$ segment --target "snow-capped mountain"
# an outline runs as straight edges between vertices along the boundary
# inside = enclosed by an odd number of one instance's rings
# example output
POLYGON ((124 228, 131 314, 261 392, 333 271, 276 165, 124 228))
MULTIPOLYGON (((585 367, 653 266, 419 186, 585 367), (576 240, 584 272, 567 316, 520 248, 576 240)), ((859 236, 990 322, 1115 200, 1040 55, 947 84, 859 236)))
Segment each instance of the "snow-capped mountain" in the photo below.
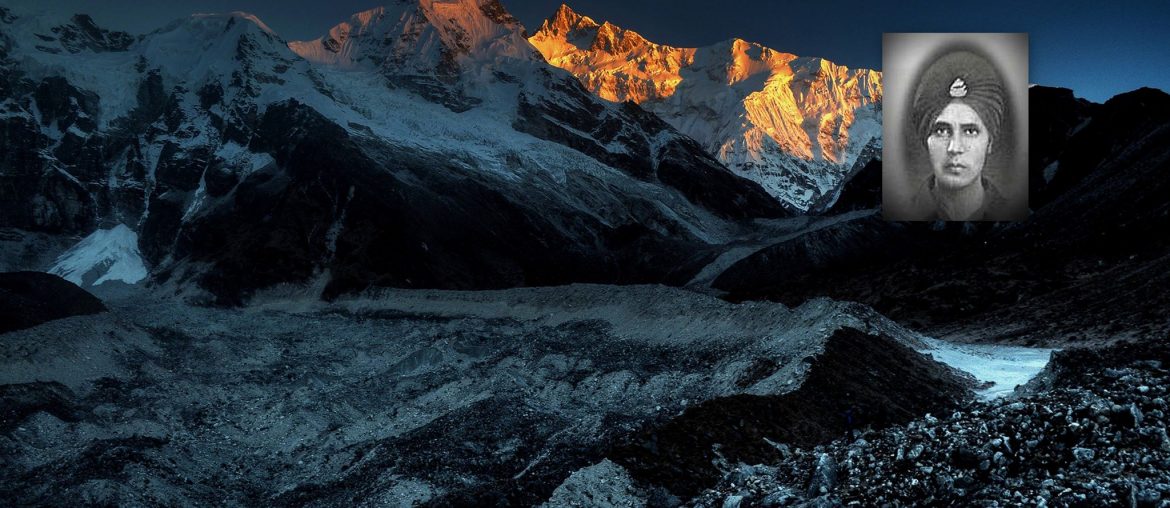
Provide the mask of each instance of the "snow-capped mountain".
POLYGON ((469 85, 468 80, 489 85, 500 75, 523 65, 531 70, 540 57, 523 38, 521 25, 496 1, 448 1, 422 0, 395 3, 354 14, 350 19, 335 26, 325 35, 315 40, 290 42, 288 47, 305 59, 330 68, 349 71, 374 71, 386 78, 392 86, 410 89, 430 98, 436 98, 452 109, 464 111, 493 97, 474 97, 467 94, 483 88, 469 85), (478 72, 487 72, 486 76, 471 76, 478 72))
MULTIPOLYGON (((598 101, 568 74, 551 67, 524 38, 524 28, 495 0, 420 1, 381 7, 358 13, 315 40, 289 42, 290 49, 316 65, 341 103, 365 103, 370 91, 353 83, 371 79, 380 95, 385 87, 408 91, 461 114, 443 129, 467 128, 466 116, 472 116, 482 123, 471 125, 472 139, 483 139, 484 148, 508 147, 531 153, 531 136, 573 148, 638 180, 656 180, 682 192, 691 201, 728 217, 776 213, 762 190, 732 176, 690 139, 640 108, 598 101), (484 137, 484 127, 492 134, 484 137)), ((415 137, 442 140, 446 146, 452 145, 442 133, 415 137)), ((408 126, 409 136, 417 132, 417 127, 408 126)))
POLYGON ((761 184, 768 192, 796 211, 817 211, 832 205, 832 194, 860 161, 861 166, 880 151, 882 81, 880 72, 864 69, 849 69, 820 58, 798 57, 737 38, 701 48, 679 48, 652 43, 637 33, 606 22, 600 24, 563 6, 529 40, 551 64, 572 72, 592 92, 610 101, 632 101, 655 113, 682 132, 700 142, 705 149, 738 174, 761 184))
POLYGON ((522 61, 539 61, 539 57, 525 41, 520 24, 496 1, 461 1, 421 0, 400 2, 359 12, 332 28, 326 35, 311 41, 295 41, 288 44, 293 51, 309 60, 347 68, 355 68, 366 65, 382 68, 389 75, 399 75, 440 73, 453 77, 466 67, 469 60, 482 64, 522 61))
MULTIPOLYGON (((607 103, 590 94, 570 74, 548 65, 522 37, 523 29, 495 0, 421 1, 396 4, 360 13, 316 41, 288 43, 250 14, 193 15, 139 37, 101 30, 87 17, 58 18, 0 9, 0 122, 4 122, 2 176, 4 241, 19 244, 29 234, 88 236, 96 230, 133 232, 154 280, 185 290, 197 285, 220 302, 237 302, 255 290, 284 283, 317 287, 327 296, 374 286, 479 288, 571 282, 682 282, 711 255, 709 247, 735 230, 740 220, 784 213, 760 186, 734 175, 690 139, 637 106, 607 103)), ((70 250, 68 271, 97 280, 110 279, 74 261, 93 258, 105 266, 118 265, 104 253, 70 250)))

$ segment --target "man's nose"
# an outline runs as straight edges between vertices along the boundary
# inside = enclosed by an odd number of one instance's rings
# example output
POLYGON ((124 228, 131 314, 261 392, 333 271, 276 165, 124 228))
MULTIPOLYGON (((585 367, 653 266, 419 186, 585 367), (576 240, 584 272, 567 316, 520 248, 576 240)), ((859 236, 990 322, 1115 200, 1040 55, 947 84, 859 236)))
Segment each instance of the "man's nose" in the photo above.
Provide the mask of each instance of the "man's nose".
POLYGON ((961 153, 965 152, 966 147, 960 136, 952 136, 947 146, 947 151, 950 153, 961 153))

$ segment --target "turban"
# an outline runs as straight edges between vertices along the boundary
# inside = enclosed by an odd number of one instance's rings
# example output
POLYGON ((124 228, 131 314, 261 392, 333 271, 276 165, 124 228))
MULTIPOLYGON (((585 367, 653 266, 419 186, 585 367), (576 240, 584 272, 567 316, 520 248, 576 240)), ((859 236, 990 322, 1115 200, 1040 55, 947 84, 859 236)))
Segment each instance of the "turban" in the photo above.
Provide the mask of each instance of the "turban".
POLYGON ((1005 105, 1005 90, 994 67, 985 57, 968 51, 957 51, 945 54, 930 64, 922 74, 913 101, 913 125, 917 139, 924 143, 937 117, 946 106, 952 102, 964 103, 974 109, 988 130, 991 139, 996 141, 1003 120, 1005 105))

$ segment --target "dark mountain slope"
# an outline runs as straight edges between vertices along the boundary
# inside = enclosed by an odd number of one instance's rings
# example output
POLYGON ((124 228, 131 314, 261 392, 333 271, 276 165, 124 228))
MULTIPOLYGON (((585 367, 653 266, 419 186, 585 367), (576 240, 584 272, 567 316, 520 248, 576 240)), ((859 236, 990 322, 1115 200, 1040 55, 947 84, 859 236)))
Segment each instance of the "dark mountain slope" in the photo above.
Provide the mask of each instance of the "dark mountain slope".
MULTIPOLYGON (((939 335, 970 340, 1057 344, 1063 342, 1100 341, 1128 337, 1149 338, 1168 325, 1164 311, 1170 300, 1170 232, 1170 137, 1170 96, 1150 88, 1117 96, 1099 107, 1065 100, 1072 113, 1050 117, 1032 114, 1032 132, 1067 132, 1063 143, 1058 136, 1040 144, 1053 153, 1033 152, 1032 161, 1055 161, 1058 167, 1039 204, 1027 221, 1013 224, 960 224, 942 225, 884 223, 875 218, 845 223, 765 249, 728 269, 714 284, 731 292, 733 299, 768 298, 794 303, 816 295, 866 302, 887 315, 939 335)), ((1033 105, 1046 112, 1068 97, 1059 90, 1032 87, 1033 105)))

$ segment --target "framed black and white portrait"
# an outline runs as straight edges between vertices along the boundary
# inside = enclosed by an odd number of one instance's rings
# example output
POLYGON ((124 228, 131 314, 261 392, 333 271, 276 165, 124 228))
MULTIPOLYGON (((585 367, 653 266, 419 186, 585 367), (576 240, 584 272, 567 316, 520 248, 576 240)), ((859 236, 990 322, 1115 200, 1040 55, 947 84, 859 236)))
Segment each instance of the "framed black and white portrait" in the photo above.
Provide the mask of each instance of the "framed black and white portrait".
POLYGON ((1027 160, 1028 140, 1028 34, 945 33, 895 33, 883 35, 883 78, 885 92, 883 110, 883 216, 888 220, 913 221, 1017 221, 1027 218, 1028 188, 1027 160))

